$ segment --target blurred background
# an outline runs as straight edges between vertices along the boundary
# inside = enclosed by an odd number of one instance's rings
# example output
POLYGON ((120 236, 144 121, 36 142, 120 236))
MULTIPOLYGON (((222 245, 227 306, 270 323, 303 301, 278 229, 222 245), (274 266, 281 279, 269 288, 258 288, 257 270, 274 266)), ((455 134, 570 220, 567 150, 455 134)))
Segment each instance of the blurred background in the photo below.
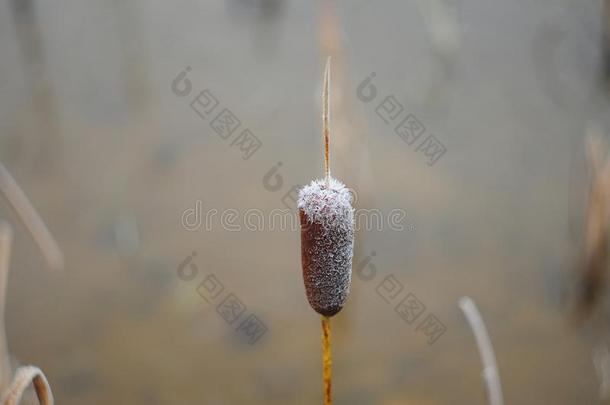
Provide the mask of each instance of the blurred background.
POLYGON ((610 132, 608 87, 610 15, 602 0, 479 1, 471 0, 312 1, 276 0, 78 1, 0 0, 0 161, 27 195, 57 241, 65 260, 64 270, 53 271, 7 199, 0 200, 0 218, 11 223, 15 233, 8 282, 5 317, 8 346, 15 364, 36 364, 44 370, 59 404, 321 404, 320 318, 307 304, 301 275, 299 231, 295 229, 246 229, 243 213, 255 209, 268 218, 273 209, 294 209, 294 188, 322 175, 321 84, 325 58, 332 55, 331 116, 331 171, 354 190, 356 209, 378 210, 385 219, 395 210, 402 210, 401 229, 361 227, 357 234, 352 289, 346 308, 333 319, 334 393, 335 404, 485 404, 481 363, 473 335, 456 302, 466 294, 476 301, 494 343, 506 404, 606 404, 610 365, 604 300, 585 322, 570 323, 570 304, 582 260, 583 230, 589 180, 585 150, 586 133, 593 128, 605 138, 610 132), (426 308, 417 320, 403 319, 396 308, 409 292, 426 308), (227 318, 221 307, 226 297, 238 298, 239 319, 227 318), (238 231, 221 224, 222 212, 237 212, 238 231), (443 333, 432 336, 419 323, 426 319, 439 321, 443 333), (399 129, 408 113, 417 119, 415 132, 399 129), (261 321, 255 339, 248 333, 246 319, 261 321), (388 294, 389 275, 403 287, 388 294), (206 227, 206 212, 218 212, 206 227))

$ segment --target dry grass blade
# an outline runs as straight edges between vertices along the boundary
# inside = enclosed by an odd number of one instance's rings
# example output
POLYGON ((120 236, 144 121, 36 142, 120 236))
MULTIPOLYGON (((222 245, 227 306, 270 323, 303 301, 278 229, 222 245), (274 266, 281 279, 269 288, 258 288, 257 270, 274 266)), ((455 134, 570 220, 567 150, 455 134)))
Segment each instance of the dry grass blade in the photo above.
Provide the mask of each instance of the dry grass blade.
POLYGON ((494 351, 489 335, 479 311, 472 299, 468 297, 462 297, 459 301, 459 305, 465 316, 474 334, 484 368, 482 374, 486 387, 488 400, 490 405, 503 405, 503 398, 499 374, 494 351))
POLYGON ((324 173, 327 186, 329 185, 330 173, 330 154, 329 145, 330 141, 329 116, 329 100, 330 66, 330 56, 327 58, 324 75, 322 98, 322 113, 324 145, 324 173))
POLYGON ((20 404, 21 399, 26 388, 31 384, 34 386, 40 405, 53 405, 54 401, 50 386, 43 372, 38 368, 34 366, 25 366, 18 369, 10 388, 3 396, 2 401, 2 405, 16 405, 20 404))
POLYGON ((354 98, 350 96, 356 85, 350 82, 345 61, 340 23, 336 10, 337 3, 324 0, 316 1, 317 7, 318 23, 317 28, 319 49, 322 57, 332 61, 332 81, 328 81, 328 92, 332 94, 332 100, 328 99, 329 107, 333 116, 333 165, 335 173, 341 173, 346 183, 363 186, 359 197, 367 195, 366 199, 370 198, 366 185, 372 183, 369 151, 367 145, 369 140, 363 135, 369 132, 367 125, 360 115, 360 105, 356 106, 353 104, 354 98))
POLYGON ((604 71, 606 81, 610 81, 610 0, 603 0, 602 9, 602 33, 603 37, 602 39, 604 71))
POLYGON ((608 268, 608 244, 610 240, 610 163, 606 156, 606 145, 599 131, 593 128, 588 131, 587 140, 587 157, 591 174, 591 180, 588 195, 584 227, 584 256, 581 274, 581 290, 578 302, 578 311, 580 316, 588 316, 596 303, 603 290, 604 282, 608 268))
POLYGON ((42 252, 50 267, 55 270, 59 270, 63 268, 64 262, 64 257, 57 243, 25 194, 5 167, 0 162, 0 191, 5 197, 24 225, 42 252))
POLYGON ((13 236, 12 229, 8 223, 0 220, 0 392, 8 387, 12 378, 12 371, 9 359, 10 358, 8 348, 4 315, 6 298, 7 284, 13 236))

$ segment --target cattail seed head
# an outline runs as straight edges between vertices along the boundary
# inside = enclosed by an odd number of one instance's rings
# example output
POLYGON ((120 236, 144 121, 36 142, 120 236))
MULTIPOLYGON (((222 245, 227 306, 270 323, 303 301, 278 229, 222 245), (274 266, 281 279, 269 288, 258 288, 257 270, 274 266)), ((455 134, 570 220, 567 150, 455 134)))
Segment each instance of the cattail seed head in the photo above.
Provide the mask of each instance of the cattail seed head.
POLYGON ((326 179, 313 181, 302 189, 299 194, 298 204, 301 227, 301 247, 303 276, 307 298, 313 309, 320 314, 326 316, 333 316, 341 310, 345 303, 350 290, 354 235, 354 211, 351 205, 349 192, 345 185, 331 177, 326 179))

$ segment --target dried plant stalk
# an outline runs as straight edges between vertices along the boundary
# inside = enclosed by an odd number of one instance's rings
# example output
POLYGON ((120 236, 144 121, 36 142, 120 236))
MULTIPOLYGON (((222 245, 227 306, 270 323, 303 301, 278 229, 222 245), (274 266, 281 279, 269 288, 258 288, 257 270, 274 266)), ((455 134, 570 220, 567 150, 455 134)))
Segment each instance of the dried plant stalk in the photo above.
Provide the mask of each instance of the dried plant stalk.
POLYGON ((31 384, 34 386, 40 405, 53 405, 54 401, 50 386, 43 372, 38 368, 34 366, 25 366, 18 369, 10 388, 3 396, 2 401, 2 405, 19 405, 25 389, 31 384))
POLYGON ((324 173, 327 186, 329 186, 330 176, 330 156, 329 145, 330 141, 329 116, 329 101, 330 93, 329 89, 330 75, 330 57, 328 57, 326 63, 323 85, 323 92, 322 113, 324 145, 324 173))
POLYGON ((57 243, 25 194, 5 167, 0 162, 0 191, 5 197, 24 225, 40 249, 48 264, 52 269, 57 270, 62 269, 64 264, 64 257, 57 243))
POLYGON ((603 0, 602 9, 602 46, 604 68, 604 73, 606 76, 606 81, 610 80, 610 0, 603 0))
POLYGON ((347 188, 340 182, 330 176, 329 141, 330 136, 329 117, 330 57, 326 63, 322 96, 322 121, 324 144, 324 180, 315 180, 300 190, 298 204, 301 227, 301 256, 303 277, 307 299, 314 310, 322 316, 322 334, 324 405, 332 404, 331 385, 331 368, 332 364, 330 340, 330 317, 335 315, 343 308, 350 290, 353 253, 354 225, 354 213, 347 188))
POLYGON ((10 359, 7 342, 5 322, 5 308, 7 285, 13 236, 12 229, 8 223, 0 220, 0 392, 6 389, 9 385, 12 378, 12 370, 9 359, 10 359))
POLYGON ((459 305, 465 316, 474 334, 484 368, 482 374, 486 387, 488 400, 490 405, 504 405, 503 397, 498 369, 494 352, 489 335, 479 311, 472 299, 468 297, 462 297, 459 301, 459 305))
POLYGON ((607 144, 603 141, 603 137, 598 129, 592 127, 588 129, 587 140, 587 158, 589 165, 591 180, 588 194, 584 228, 584 259, 581 274, 581 289, 578 304, 578 314, 581 318, 590 315, 604 288, 604 282, 608 272, 609 258, 608 244, 610 240, 610 162, 606 155, 607 144))

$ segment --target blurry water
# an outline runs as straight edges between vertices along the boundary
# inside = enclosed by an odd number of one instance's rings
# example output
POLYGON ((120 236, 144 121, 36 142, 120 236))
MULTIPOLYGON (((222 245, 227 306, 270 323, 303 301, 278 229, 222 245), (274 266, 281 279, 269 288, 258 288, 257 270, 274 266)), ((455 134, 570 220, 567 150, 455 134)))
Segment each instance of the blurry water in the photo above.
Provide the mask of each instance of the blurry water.
MULTIPOLYGON (((321 402, 320 318, 308 307, 302 286, 298 232, 225 230, 216 219, 212 230, 183 228, 181 215, 202 200, 202 212, 257 209, 264 213, 281 207, 291 187, 322 175, 319 90, 325 53, 319 47, 320 2, 273 1, 83 2, 65 0, 61 2, 31 1, 31 8, 16 9, 7 1, 0 2, 0 158, 30 196, 65 250, 67 267, 63 274, 50 274, 28 236, 16 221, 16 243, 9 283, 7 323, 10 348, 20 361, 43 367, 61 404, 103 403, 308 404, 321 402), (234 295, 267 325, 268 331, 253 347, 243 342, 237 329, 241 319, 230 325, 197 292, 198 285, 212 273, 234 295), (205 88, 227 109, 263 143, 249 160, 210 127, 213 116, 200 118, 188 104, 205 88), (172 92, 172 82, 188 65, 191 93, 183 97, 172 92), (197 272, 191 281, 180 280, 176 270, 191 255, 197 272), (271 186, 263 178, 276 165, 282 181, 271 186)), ((568 327, 565 295, 578 254, 577 239, 568 232, 577 207, 570 205, 571 192, 579 198, 586 188, 579 153, 586 126, 593 121, 610 133, 607 96, 599 86, 600 27, 598 2, 449 1, 336 2, 344 74, 335 78, 344 87, 332 94, 345 111, 333 116, 335 175, 357 191, 361 209, 405 209, 404 230, 360 231, 355 267, 368 257, 373 280, 355 276, 348 305, 334 320, 334 391, 336 404, 483 403, 480 363, 472 335, 456 305, 459 296, 474 297, 485 318, 495 347, 507 403, 536 404, 595 403, 599 387, 590 351, 598 343, 594 333, 568 327), (437 163, 430 167, 423 153, 406 144, 376 113, 376 106, 391 94, 448 149, 437 163), (391 274, 404 286, 399 299, 412 292, 426 307, 425 315, 409 325, 378 294, 377 287, 391 274), (417 326, 427 314, 435 314, 447 331, 431 346, 417 326), (356 89, 372 71, 377 98, 368 104, 358 99, 356 89)), ((15 220, 5 204, 0 215, 15 220)))

